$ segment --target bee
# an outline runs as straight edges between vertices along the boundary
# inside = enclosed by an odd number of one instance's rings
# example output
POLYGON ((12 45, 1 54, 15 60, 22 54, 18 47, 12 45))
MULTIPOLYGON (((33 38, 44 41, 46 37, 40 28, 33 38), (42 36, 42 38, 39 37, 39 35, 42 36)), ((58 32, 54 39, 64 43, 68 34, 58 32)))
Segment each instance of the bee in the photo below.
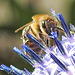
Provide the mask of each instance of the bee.
POLYGON ((14 32, 18 32, 18 31, 23 29, 22 34, 23 45, 24 44, 25 44, 30 47, 33 51, 40 55, 42 52, 41 48, 40 48, 31 41, 30 40, 29 38, 28 40, 27 33, 29 33, 30 34, 37 39, 42 43, 48 47, 50 47, 50 41, 51 39, 47 36, 50 35, 51 37, 51 32, 54 31, 55 32, 56 30, 59 35, 59 31, 63 31, 62 32, 64 31, 62 29, 58 27, 58 23, 56 19, 53 17, 46 14, 36 14, 38 15, 34 15, 32 18, 33 20, 27 24, 21 27, 14 32))

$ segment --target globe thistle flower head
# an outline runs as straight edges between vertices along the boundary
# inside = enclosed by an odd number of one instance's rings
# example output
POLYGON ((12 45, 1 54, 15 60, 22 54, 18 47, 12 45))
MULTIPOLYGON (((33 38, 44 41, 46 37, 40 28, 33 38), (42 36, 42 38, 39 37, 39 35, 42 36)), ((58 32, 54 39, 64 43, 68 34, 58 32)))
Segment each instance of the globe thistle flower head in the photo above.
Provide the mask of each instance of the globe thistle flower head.
MULTIPOLYGON (((27 37, 39 47, 46 53, 41 57, 37 54, 30 48, 26 45, 24 44, 20 47, 22 47, 22 50, 17 49, 19 48, 14 47, 13 49, 16 53, 30 64, 35 68, 33 72, 29 72, 27 69, 21 70, 11 65, 9 66, 11 67, 8 67, 3 64, 0 66, 0 70, 3 70, 13 75, 75 75, 75 36, 74 31, 72 34, 68 27, 66 22, 65 21, 65 20, 62 15, 63 14, 58 13, 57 15, 53 9, 51 9, 51 11, 54 17, 57 18, 57 19, 60 23, 62 27, 63 28, 66 35, 67 36, 62 35, 62 40, 61 42, 57 35, 57 31, 54 32, 53 30, 51 33, 52 34, 47 36, 50 38, 52 38, 55 44, 55 48, 54 46, 48 47, 46 46, 34 37, 31 34, 27 33, 27 37)), ((71 23, 70 26, 71 30, 73 30, 73 32, 75 28, 71 23)))

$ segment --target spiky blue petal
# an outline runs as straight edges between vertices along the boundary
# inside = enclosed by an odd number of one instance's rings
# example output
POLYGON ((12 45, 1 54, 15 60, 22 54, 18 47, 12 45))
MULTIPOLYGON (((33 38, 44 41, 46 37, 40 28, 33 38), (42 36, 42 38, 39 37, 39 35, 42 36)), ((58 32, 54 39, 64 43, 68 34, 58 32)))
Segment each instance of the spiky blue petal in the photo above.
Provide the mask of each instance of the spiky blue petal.
POLYGON ((34 65, 33 60, 30 58, 17 48, 15 47, 14 46, 13 50, 24 59, 29 63, 32 65, 34 65))
POLYGON ((44 49, 45 49, 45 46, 34 37, 30 34, 28 32, 27 36, 28 38, 41 48, 44 49))
POLYGON ((38 63, 42 63, 43 62, 41 58, 38 56, 40 55, 38 55, 32 50, 27 46, 23 44, 22 47, 25 51, 26 49, 26 53, 28 53, 30 55, 32 59, 36 60, 38 63))

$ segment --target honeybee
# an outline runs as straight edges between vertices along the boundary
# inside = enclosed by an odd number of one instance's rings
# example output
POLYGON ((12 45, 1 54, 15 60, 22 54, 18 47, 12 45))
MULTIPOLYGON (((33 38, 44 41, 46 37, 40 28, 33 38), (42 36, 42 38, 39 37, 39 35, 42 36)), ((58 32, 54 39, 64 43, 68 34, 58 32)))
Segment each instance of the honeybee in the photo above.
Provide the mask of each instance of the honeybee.
POLYGON ((38 15, 34 15, 32 18, 33 20, 27 24, 21 27, 14 32, 18 32, 18 31, 23 29, 22 34, 23 45, 24 44, 25 44, 30 47, 33 51, 40 55, 42 52, 41 48, 40 48, 31 41, 28 39, 27 34, 28 33, 35 37, 37 39, 42 43, 46 45, 48 47, 50 47, 50 41, 51 39, 47 36, 50 35, 51 35, 51 31, 55 31, 53 32, 57 31, 58 34, 60 30, 61 31, 64 31, 62 29, 58 27, 58 23, 56 19, 53 17, 46 14, 36 14, 38 15))

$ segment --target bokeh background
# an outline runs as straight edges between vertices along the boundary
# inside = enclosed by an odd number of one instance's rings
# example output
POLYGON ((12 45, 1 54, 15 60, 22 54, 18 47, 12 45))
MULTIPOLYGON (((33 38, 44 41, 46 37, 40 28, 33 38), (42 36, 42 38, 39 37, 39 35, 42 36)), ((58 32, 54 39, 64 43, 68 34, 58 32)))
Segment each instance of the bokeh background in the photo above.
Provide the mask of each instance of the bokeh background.
MULTIPOLYGON (((13 50, 14 45, 15 46, 20 49, 21 49, 22 40, 20 39, 21 35, 21 31, 17 32, 19 33, 14 33, 14 31, 18 28, 31 21, 32 19, 31 17, 36 14, 45 13, 49 14, 50 16, 51 14, 50 9, 53 8, 56 12, 57 13, 61 12, 63 15, 68 25, 70 24, 68 23, 73 23, 71 24, 75 25, 75 0, 0 0, 0 65, 3 64, 7 65, 8 67, 11 64, 15 66, 16 67, 21 69, 26 68, 30 71, 32 72, 33 70, 32 66, 30 65, 16 54, 13 50)), ((9 75, 6 72, 2 71, 0 71, 0 75, 9 75)))

